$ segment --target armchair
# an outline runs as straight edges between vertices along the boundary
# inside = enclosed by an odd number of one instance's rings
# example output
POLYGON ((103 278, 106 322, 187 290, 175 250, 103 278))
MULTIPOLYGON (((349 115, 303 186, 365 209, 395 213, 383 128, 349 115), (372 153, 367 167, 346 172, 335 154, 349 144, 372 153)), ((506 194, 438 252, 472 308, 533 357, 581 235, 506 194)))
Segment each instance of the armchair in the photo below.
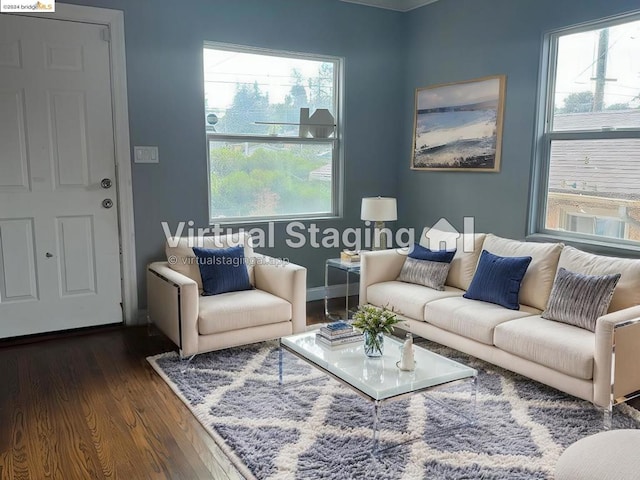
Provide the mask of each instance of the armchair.
POLYGON ((306 268, 255 253, 246 234, 236 234, 224 236, 170 239, 165 249, 168 261, 151 263, 147 269, 147 290, 149 319, 154 324, 178 346, 181 357, 188 357, 200 353, 277 338, 304 331, 306 327, 306 268), (221 248, 243 244, 250 281, 254 288, 250 290, 231 292, 210 296, 201 296, 202 282, 196 258, 191 247, 221 248))

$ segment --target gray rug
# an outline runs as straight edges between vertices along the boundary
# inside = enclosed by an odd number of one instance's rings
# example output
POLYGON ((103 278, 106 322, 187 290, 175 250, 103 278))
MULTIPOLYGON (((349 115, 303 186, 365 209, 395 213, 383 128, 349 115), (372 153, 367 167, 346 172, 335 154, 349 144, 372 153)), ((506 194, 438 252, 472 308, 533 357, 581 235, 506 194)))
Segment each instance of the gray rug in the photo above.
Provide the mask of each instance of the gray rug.
MULTIPOLYGON (((276 343, 268 342, 196 356, 187 373, 182 373, 182 364, 175 351, 148 358, 149 362, 193 412, 245 477, 261 479, 335 479, 400 480, 419 479, 440 480, 485 479, 490 480, 551 479, 559 455, 573 442, 602 429, 602 414, 590 404, 450 349, 427 342, 421 345, 480 370, 476 426, 469 425, 457 412, 470 413, 470 387, 466 382, 384 405, 381 414, 380 448, 394 447, 371 456, 371 405, 348 389, 289 354, 285 353, 285 386, 278 386, 278 352, 276 343)), ((613 428, 640 428, 640 412, 627 406, 614 409, 613 428)))

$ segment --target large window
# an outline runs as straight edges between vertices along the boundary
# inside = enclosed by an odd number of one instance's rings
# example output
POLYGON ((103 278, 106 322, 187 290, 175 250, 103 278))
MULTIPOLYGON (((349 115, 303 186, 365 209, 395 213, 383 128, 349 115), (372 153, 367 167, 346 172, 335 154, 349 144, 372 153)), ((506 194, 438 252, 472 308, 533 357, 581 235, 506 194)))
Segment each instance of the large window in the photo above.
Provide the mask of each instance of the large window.
POLYGON ((338 58, 296 54, 205 44, 203 52, 204 65, 205 109, 204 121, 206 130, 210 188, 210 222, 336 216, 339 212, 340 122, 339 118, 341 62, 338 58), (306 121, 307 110, 312 119, 306 121), (307 126, 314 122, 320 126, 307 126))
POLYGON ((552 33, 546 37, 544 88, 539 125, 538 164, 541 168, 534 203, 535 231, 571 237, 591 238, 614 243, 640 242, 640 14, 552 33))

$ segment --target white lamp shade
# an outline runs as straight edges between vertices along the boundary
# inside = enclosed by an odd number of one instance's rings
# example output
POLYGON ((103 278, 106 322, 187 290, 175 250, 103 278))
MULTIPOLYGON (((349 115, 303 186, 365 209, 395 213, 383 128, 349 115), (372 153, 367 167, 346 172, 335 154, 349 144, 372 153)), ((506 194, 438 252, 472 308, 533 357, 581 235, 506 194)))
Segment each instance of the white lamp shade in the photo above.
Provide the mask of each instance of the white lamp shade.
POLYGON ((387 221, 393 221, 397 220, 397 205, 396 198, 384 197, 368 197, 362 199, 361 212, 361 219, 367 221, 378 221, 382 222, 387 221))

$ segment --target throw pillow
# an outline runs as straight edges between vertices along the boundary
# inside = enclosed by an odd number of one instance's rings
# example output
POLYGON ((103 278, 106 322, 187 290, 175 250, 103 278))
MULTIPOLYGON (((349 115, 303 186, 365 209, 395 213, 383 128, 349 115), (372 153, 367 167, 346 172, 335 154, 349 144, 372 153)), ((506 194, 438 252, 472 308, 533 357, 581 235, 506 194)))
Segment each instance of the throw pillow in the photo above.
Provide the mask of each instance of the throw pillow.
POLYGON ((408 257, 405 261, 399 276, 397 278, 398 281, 422 285, 433 289, 443 291, 448 272, 450 267, 450 263, 425 260, 420 260, 408 257))
POLYGON ((595 332, 596 320, 607 312, 616 286, 621 276, 620 274, 612 274, 599 276, 582 274, 569 271, 564 268, 560 267, 555 278, 547 307, 542 314, 542 318, 562 322, 595 332))
POLYGON ((249 290, 252 286, 249 280, 248 272, 244 254, 244 247, 241 245, 222 249, 209 249, 193 247, 194 254, 196 255, 203 285, 203 295, 207 296, 236 291, 249 290))
POLYGON ((440 251, 434 251, 415 243, 408 255, 411 258, 421 260, 426 260, 436 262, 450 263, 455 256, 456 250, 448 251, 444 250, 440 251))
POLYGON ((523 278, 533 258, 529 256, 523 257, 499 257, 483 249, 480 257, 477 268, 469 288, 463 297, 497 304, 512 310, 519 310, 519 292, 523 278))

